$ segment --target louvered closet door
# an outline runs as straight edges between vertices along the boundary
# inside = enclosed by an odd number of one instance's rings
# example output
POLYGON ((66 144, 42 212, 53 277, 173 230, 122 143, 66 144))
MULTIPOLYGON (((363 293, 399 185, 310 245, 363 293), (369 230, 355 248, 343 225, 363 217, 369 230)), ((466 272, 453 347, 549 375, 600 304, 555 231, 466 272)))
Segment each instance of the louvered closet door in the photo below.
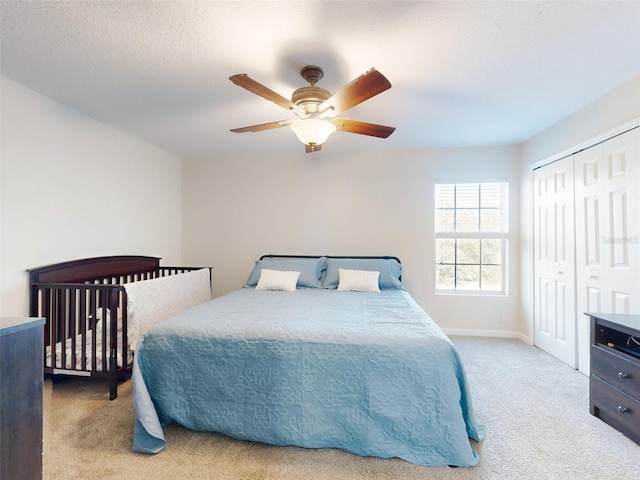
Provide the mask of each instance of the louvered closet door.
POLYGON ((534 188, 534 302, 534 339, 535 345, 575 368, 577 363, 576 336, 574 234, 574 182, 573 157, 568 157, 535 170, 533 174, 534 188))
POLYGON ((575 154, 576 222, 576 247, 578 330, 579 369, 585 374, 589 374, 589 321, 583 312, 614 313, 640 313, 640 129, 636 129, 575 154))

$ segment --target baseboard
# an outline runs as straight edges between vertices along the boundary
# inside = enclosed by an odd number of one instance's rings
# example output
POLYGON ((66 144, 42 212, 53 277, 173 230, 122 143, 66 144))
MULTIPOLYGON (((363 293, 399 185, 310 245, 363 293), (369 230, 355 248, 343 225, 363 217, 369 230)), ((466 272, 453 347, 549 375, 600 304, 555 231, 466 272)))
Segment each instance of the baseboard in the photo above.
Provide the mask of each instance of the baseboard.
POLYGON ((477 330, 465 329, 447 328, 443 328, 443 331, 449 336, 468 336, 483 337, 506 338, 514 338, 528 344, 532 344, 530 338, 526 335, 520 332, 507 331, 501 330, 477 330))

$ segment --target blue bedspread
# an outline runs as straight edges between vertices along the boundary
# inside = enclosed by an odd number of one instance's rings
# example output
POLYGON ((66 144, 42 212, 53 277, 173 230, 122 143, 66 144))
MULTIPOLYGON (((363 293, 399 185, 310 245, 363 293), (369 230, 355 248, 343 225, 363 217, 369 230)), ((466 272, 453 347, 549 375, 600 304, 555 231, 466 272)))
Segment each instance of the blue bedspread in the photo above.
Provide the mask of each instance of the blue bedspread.
POLYGON ((315 289, 291 292, 265 291, 244 288, 193 308, 155 325, 144 337, 135 354, 133 371, 135 420, 133 451, 157 454, 166 444, 161 425, 176 422, 192 430, 214 431, 236 438, 275 444, 313 448, 332 447, 363 456, 398 457, 417 464, 435 466, 475 466, 479 460, 468 439, 482 440, 483 432, 475 420, 464 370, 456 350, 442 331, 403 289, 370 293, 315 289))

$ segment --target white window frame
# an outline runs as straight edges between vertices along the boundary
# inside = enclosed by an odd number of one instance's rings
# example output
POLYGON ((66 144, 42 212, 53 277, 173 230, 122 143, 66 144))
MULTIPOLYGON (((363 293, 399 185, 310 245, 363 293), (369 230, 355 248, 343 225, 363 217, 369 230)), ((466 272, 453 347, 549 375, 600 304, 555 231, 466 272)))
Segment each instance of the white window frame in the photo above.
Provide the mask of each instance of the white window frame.
MULTIPOLYGON (((501 204, 500 209, 502 217, 502 230, 489 232, 476 231, 472 232, 438 231, 435 219, 438 208, 437 188, 434 188, 434 266, 434 282, 436 294, 490 296, 508 296, 508 273, 509 221, 509 184, 505 179, 495 180, 496 181, 459 182, 445 181, 437 182, 437 185, 450 185, 454 186, 472 184, 477 185, 497 183, 503 185, 501 193, 501 204), (438 266, 445 264, 438 261, 438 239, 445 239, 462 240, 466 239, 481 240, 485 239, 500 240, 501 244, 501 255, 500 262, 502 282, 501 290, 482 290, 482 277, 480 273, 480 288, 474 290, 458 288, 448 289, 438 288, 437 284, 438 266)), ((455 269, 459 264, 454 260, 454 274, 454 283, 456 278, 455 269)), ((481 258, 477 265, 482 268, 481 258)))

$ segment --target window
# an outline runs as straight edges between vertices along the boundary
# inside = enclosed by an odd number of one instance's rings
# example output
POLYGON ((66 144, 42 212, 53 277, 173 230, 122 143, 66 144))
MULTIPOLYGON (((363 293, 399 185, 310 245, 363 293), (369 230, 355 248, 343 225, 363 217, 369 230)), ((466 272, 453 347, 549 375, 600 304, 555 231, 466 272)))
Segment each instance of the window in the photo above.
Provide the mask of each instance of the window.
POLYGON ((436 293, 506 294, 506 264, 508 241, 508 185, 505 181, 491 183, 444 183, 435 185, 435 233, 436 293))

